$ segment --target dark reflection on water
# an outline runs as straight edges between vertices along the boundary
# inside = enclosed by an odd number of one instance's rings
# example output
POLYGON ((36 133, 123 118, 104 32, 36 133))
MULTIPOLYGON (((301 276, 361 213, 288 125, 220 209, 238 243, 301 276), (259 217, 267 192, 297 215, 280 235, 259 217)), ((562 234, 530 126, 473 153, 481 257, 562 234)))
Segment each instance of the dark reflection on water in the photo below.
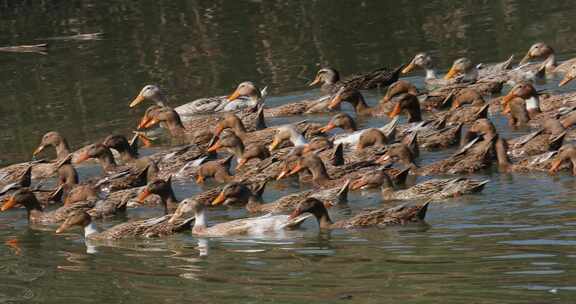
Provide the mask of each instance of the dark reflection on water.
MULTIPOLYGON (((62 132, 75 147, 113 133, 129 133, 143 109, 128 110, 127 103, 145 83, 157 83, 168 90, 172 106, 200 97, 229 93, 239 81, 249 80, 270 86, 272 96, 267 102, 276 105, 310 95, 305 86, 320 65, 332 65, 346 74, 405 63, 414 53, 425 50, 433 54, 439 67, 445 70, 454 58, 465 55, 477 62, 494 62, 515 54, 520 57, 531 43, 542 40, 552 45, 563 59, 576 55, 572 1, 359 1, 35 1, 21 2, 0 0, 0 46, 50 42, 48 55, 0 53, 0 128, 0 158, 4 164, 29 159, 42 134, 50 129, 62 132), (102 39, 85 41, 46 38, 102 31, 102 39)), ((552 178, 542 174, 520 175, 499 175, 496 170, 477 175, 492 180, 482 195, 464 197, 433 205, 429 212, 429 230, 400 229, 318 233, 314 223, 307 223, 304 231, 291 233, 282 238, 198 240, 185 233, 168 239, 124 242, 114 247, 96 247, 97 254, 89 254, 78 230, 56 237, 53 227, 27 227, 23 210, 0 215, 0 277, 0 302, 109 302, 174 303, 193 301, 201 303, 294 302, 323 303, 348 300, 355 303, 423 303, 568 302, 574 298, 576 216, 574 210, 575 181, 568 177, 552 178)), ((350 206, 353 214, 362 208, 379 206, 378 192, 352 193, 350 206)), ((182 198, 201 191, 190 182, 177 185, 177 195, 182 198)), ((282 189, 270 186, 265 200, 298 190, 291 184, 282 189)), ((242 211, 226 212, 222 210, 210 214, 214 221, 245 215, 242 211)), ((150 217, 159 211, 139 209, 127 211, 129 217, 150 217)), ((526 132, 510 132, 501 116, 493 117, 505 137, 526 132)), ((424 154, 423 163, 447 156, 450 151, 424 154)), ((367 101, 375 104, 382 92, 369 92, 367 101)), ((363 126, 382 125, 381 120, 362 121, 363 126)), ((104 228, 119 222, 120 218, 101 223, 104 228)), ((334 214, 335 218, 347 216, 345 210, 334 214)), ((421 77, 409 78, 421 85, 421 77)), ((324 122, 327 117, 311 117, 324 122)), ((542 87, 555 88, 553 82, 542 87)))

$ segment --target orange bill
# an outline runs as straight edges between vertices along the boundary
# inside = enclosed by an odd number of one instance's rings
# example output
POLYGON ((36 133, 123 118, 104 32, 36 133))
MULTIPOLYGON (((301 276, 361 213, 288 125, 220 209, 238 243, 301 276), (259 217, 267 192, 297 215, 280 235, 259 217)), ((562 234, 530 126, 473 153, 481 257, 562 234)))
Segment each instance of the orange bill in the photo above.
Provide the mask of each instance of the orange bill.
POLYGON ((197 178, 196 179, 196 183, 199 184, 203 184, 204 182, 204 176, 202 174, 198 174, 197 178))
POLYGON ((335 128, 336 128, 336 124, 335 126, 332 122, 329 122, 327 125, 319 129, 320 132, 325 133, 335 128))
POLYGON ((413 62, 409 62, 411 63, 407 65, 401 72, 403 74, 405 74, 409 73, 415 69, 415 64, 413 62))
POLYGON ((561 159, 557 159, 552 162, 552 165, 549 171, 549 174, 553 175, 556 174, 560 167, 562 163, 562 161, 561 159))
POLYGON ((66 222, 62 223, 58 228, 57 227, 56 234, 59 234, 64 232, 70 228, 70 225, 66 222))
POLYGON ((307 85, 310 87, 316 85, 321 82, 321 79, 320 74, 317 74, 314 80, 307 85))
POLYGON ((238 161, 238 165, 237 163, 236 169, 238 169, 242 167, 246 164, 247 160, 248 159, 243 158, 239 158, 238 161))
POLYGON ((139 95, 135 97, 133 101, 130 103, 129 107, 132 108, 139 104, 143 101, 144 101, 144 97, 140 94, 139 95))
POLYGON ((232 101, 238 98, 239 96, 240 98, 240 93, 238 89, 236 90, 229 96, 227 98, 228 101, 232 101))
POLYGON ((88 152, 89 151, 83 151, 79 156, 77 160, 76 161, 77 164, 81 163, 91 158, 88 152))
POLYGON ((279 140, 275 138, 274 138, 272 142, 269 147, 269 151, 274 151, 280 144, 280 140, 279 140))
POLYGON ((215 136, 219 136, 225 128, 221 123, 218 123, 215 128, 214 135, 215 136))
POLYGON ((207 149, 207 152, 216 152, 222 147, 219 141, 218 141, 215 143, 207 149))
POLYGON ((138 133, 138 137, 144 147, 150 147, 152 144, 152 140, 144 134, 140 133, 138 133))
POLYGON ((330 109, 334 109, 342 102, 342 98, 341 93, 339 93, 330 101, 329 108, 330 109))
POLYGON ((301 171, 304 168, 300 165, 302 164, 298 164, 286 175, 288 176, 293 175, 301 171))
POLYGON ((224 192, 220 192, 218 196, 210 203, 214 206, 219 205, 225 202, 226 198, 224 194, 224 192))
POLYGON ((392 111, 388 114, 389 118, 394 118, 400 114, 402 109, 401 108, 400 102, 397 102, 392 111))
POLYGON ((34 149, 33 156, 35 156, 43 151, 45 147, 44 145, 42 145, 38 146, 35 150, 34 149))
POLYGON ((444 78, 445 80, 449 80, 453 78, 458 74, 458 70, 453 66, 451 68, 445 76, 444 78))
POLYGON ((3 212, 10 209, 14 207, 17 203, 16 199, 12 196, 2 205, 1 210, 3 212))
POLYGON ((145 189, 139 194, 137 199, 138 203, 144 203, 145 199, 152 194, 148 189, 145 189))

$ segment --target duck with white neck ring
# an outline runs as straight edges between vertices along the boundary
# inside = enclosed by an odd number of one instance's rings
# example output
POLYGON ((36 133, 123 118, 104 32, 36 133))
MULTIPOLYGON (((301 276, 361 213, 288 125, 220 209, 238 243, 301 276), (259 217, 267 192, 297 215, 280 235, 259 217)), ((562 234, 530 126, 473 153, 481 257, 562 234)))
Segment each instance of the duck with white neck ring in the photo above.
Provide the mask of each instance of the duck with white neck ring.
POLYGON ((518 65, 523 66, 530 62, 536 60, 542 60, 547 76, 550 75, 551 76, 557 73, 566 73, 569 69, 572 64, 576 63, 576 58, 570 59, 560 64, 559 65, 556 59, 556 55, 554 49, 545 43, 543 42, 537 42, 532 45, 518 65))
POLYGON ((276 215, 268 214, 263 216, 257 217, 239 219, 227 222, 216 224, 212 226, 208 226, 206 212, 206 205, 194 199, 187 199, 181 202, 177 210, 169 221, 170 223, 178 221, 183 215, 191 212, 194 213, 195 222, 192 228, 192 234, 197 236, 216 237, 247 235, 254 236, 283 233, 287 230, 292 230, 297 228, 310 216, 306 215, 292 218, 287 215, 276 215))

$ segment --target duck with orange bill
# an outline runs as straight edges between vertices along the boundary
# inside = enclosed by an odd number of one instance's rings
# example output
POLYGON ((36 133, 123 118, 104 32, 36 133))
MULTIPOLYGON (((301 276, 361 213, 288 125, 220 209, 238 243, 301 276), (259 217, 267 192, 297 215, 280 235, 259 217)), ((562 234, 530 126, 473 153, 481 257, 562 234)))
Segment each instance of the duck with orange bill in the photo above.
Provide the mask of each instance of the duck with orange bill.
POLYGON ((153 181, 149 183, 142 189, 138 195, 137 200, 139 203, 144 204, 147 198, 153 195, 157 195, 160 199, 160 203, 163 208, 163 211, 165 215, 173 213, 177 207, 179 202, 176 198, 175 194, 172 187, 172 178, 170 177, 165 180, 163 179, 158 179, 153 181))
POLYGON ((410 206, 406 204, 390 208, 383 208, 362 212, 350 218, 333 222, 323 202, 314 198, 307 198, 299 203, 299 204, 291 214, 289 218, 298 218, 304 214, 311 214, 316 218, 318 225, 321 230, 339 229, 380 228, 392 226, 418 225, 426 226, 425 219, 429 204, 429 202, 417 205, 410 206))
POLYGON ((332 117, 328 123, 318 131, 325 133, 338 128, 343 130, 346 132, 337 134, 333 137, 334 144, 343 144, 352 146, 357 149, 362 149, 367 146, 371 146, 375 144, 380 145, 384 145, 393 141, 396 129, 398 125, 398 119, 393 119, 381 128, 370 128, 357 130, 356 123, 352 117, 344 113, 338 113, 332 117))
POLYGON ((543 42, 537 42, 532 45, 518 65, 522 66, 526 66, 525 68, 535 67, 539 65, 528 65, 529 62, 541 61, 544 66, 545 70, 547 76, 553 76, 556 74, 563 74, 569 72, 570 66, 576 63, 576 58, 572 58, 563 62, 559 65, 558 63, 555 52, 553 48, 547 44, 543 42))
POLYGON ((209 152, 216 151, 225 150, 234 155, 237 161, 237 170, 242 167, 248 162, 254 159, 263 160, 271 156, 270 152, 265 145, 259 143, 259 141, 255 141, 247 146, 245 146, 243 140, 233 132, 223 132, 219 138, 208 150, 209 152))

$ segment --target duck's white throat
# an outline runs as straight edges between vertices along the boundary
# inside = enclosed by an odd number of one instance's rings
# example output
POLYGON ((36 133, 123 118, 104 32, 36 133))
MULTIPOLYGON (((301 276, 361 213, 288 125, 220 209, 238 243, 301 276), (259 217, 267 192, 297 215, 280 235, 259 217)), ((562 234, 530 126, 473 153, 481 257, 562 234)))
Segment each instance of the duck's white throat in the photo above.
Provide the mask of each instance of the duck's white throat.
POLYGON ((91 235, 99 233, 98 232, 98 231, 95 224, 92 221, 91 223, 84 227, 84 234, 85 238, 87 238, 91 235))

